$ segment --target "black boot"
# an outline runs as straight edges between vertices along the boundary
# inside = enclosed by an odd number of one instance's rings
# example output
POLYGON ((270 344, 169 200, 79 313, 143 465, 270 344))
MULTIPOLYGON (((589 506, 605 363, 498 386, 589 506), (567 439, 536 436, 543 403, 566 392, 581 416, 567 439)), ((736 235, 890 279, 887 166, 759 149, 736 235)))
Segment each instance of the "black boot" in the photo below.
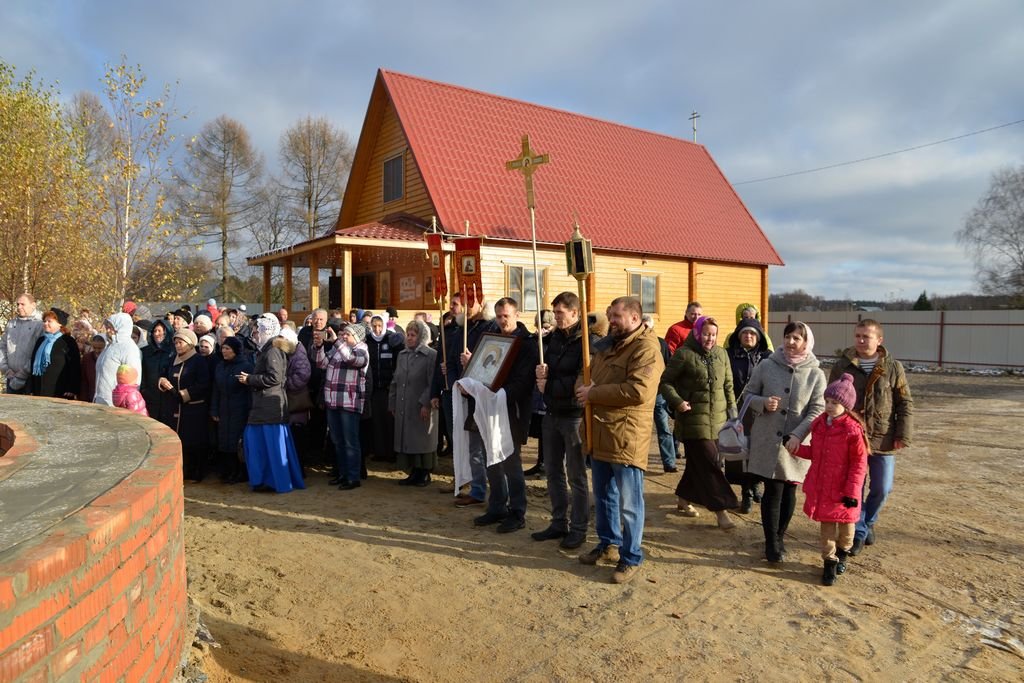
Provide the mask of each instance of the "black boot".
POLYGON ((418 480, 414 484, 415 486, 420 487, 424 487, 428 486, 431 482, 431 473, 429 469, 425 468, 419 468, 419 476, 418 480))
POLYGON ((849 554, 847 550, 838 549, 836 553, 837 554, 838 562, 836 568, 836 574, 840 575, 845 573, 847 568, 846 562, 849 554))
POLYGON ((833 586, 836 580, 837 574, 838 560, 832 559, 825 559, 822 578, 822 585, 827 586, 833 586))
POLYGON ((751 512, 753 502, 752 497, 752 493, 749 488, 744 487, 742 491, 742 498, 740 506, 738 510, 739 514, 747 514, 751 512))
POLYGON ((406 478, 399 480, 398 484, 402 486, 411 486, 416 484, 419 477, 419 468, 411 468, 410 474, 406 478))

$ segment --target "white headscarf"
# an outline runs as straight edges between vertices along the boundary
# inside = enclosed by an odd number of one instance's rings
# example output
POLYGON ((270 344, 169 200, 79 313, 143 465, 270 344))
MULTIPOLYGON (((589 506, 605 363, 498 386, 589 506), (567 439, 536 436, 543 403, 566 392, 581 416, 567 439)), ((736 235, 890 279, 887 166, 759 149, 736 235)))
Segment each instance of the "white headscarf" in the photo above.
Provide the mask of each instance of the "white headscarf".
POLYGON ((264 313, 257 318, 256 323, 256 329, 253 336, 257 346, 261 347, 270 340, 279 335, 281 328, 278 318, 273 313, 264 313))

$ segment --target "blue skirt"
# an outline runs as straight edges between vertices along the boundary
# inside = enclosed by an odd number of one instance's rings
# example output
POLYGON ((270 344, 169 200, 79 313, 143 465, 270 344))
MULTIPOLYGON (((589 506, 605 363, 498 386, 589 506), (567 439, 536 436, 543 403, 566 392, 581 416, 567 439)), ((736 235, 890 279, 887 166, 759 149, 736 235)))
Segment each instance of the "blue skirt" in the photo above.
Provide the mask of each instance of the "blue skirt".
POLYGON ((280 493, 290 492, 294 488, 305 489, 300 464, 288 424, 265 424, 263 425, 246 425, 244 432, 243 444, 250 485, 255 489, 260 486, 269 487, 280 493))

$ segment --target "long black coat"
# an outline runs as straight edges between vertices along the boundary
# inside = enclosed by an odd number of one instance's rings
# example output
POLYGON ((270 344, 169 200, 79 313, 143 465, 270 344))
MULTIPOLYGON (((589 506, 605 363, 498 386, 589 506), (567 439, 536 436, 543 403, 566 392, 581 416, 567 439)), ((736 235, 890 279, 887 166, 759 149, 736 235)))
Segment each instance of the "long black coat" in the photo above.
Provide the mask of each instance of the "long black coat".
MULTIPOLYGON (((582 370, 583 354, 583 337, 582 324, 578 323, 566 331, 554 329, 544 338, 545 362, 548 366, 548 378, 545 384, 544 402, 548 412, 559 417, 580 417, 583 413, 583 408, 575 399, 575 384, 582 370)), ((598 340, 596 335, 590 334, 589 341, 591 350, 598 340)))
POLYGON ((150 339, 148 344, 141 349, 142 375, 140 385, 140 391, 146 403, 150 416, 159 416, 162 395, 157 386, 160 378, 166 376, 167 370, 175 356, 175 352, 172 341, 173 331, 167 321, 159 320, 153 323, 164 327, 165 335, 163 343, 158 345, 150 339))
POLYGON ((251 362, 239 356, 231 361, 224 360, 215 366, 210 415, 218 418, 216 445, 218 451, 235 453, 247 422, 252 403, 252 393, 249 387, 240 383, 236 376, 241 373, 253 373, 253 366, 251 362))
MULTIPOLYGON (((36 396, 57 397, 63 397, 67 393, 78 395, 81 385, 80 354, 76 341, 69 334, 63 334, 55 340, 50 352, 50 364, 41 376, 31 375, 31 393, 36 396)), ((40 336, 36 341, 31 358, 34 362, 35 354, 45 340, 45 336, 40 336)))
POLYGON ((161 401, 159 417, 160 421, 177 432, 183 448, 199 448, 208 446, 209 397, 211 386, 207 362, 204 357, 194 354, 182 363, 172 364, 167 368, 165 376, 175 388, 161 393, 161 401), (188 393, 185 397, 181 396, 183 391, 188 393))

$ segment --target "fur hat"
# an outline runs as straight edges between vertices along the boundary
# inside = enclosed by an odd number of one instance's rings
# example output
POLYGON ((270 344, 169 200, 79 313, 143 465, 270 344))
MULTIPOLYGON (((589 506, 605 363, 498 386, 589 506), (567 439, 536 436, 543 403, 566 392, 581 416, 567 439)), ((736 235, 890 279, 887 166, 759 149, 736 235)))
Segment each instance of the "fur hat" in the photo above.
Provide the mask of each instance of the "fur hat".
POLYGON ((198 340, 194 332, 188 329, 182 329, 175 333, 173 339, 183 339, 193 347, 194 347, 198 344, 198 340))
POLYGON ((198 339, 198 342, 206 341, 210 344, 211 348, 216 349, 217 343, 215 336, 211 334, 206 334, 198 339))
POLYGON ((853 382, 853 376, 848 373, 844 373, 839 379, 828 385, 824 392, 825 399, 832 399, 841 404, 848 411, 853 410, 856 402, 856 391, 853 382))
POLYGON ((193 320, 192 314, 189 309, 182 308, 173 312, 174 317, 179 317, 185 320, 186 324, 191 324, 193 320))
POLYGON ((298 340, 297 333, 292 329, 285 325, 280 331, 278 336, 283 338, 293 343, 293 344, 297 344, 298 340))
POLYGON ((232 349, 236 356, 241 354, 243 346, 242 341, 238 337, 232 336, 224 339, 222 347, 229 347, 232 349))
POLYGON ((66 326, 69 320, 69 314, 61 309, 53 307, 49 309, 56 317, 58 322, 62 327, 66 326))
POLYGON ((357 343, 361 343, 365 341, 366 331, 366 326, 359 324, 350 324, 343 327, 343 332, 347 332, 353 336, 356 339, 357 343))

